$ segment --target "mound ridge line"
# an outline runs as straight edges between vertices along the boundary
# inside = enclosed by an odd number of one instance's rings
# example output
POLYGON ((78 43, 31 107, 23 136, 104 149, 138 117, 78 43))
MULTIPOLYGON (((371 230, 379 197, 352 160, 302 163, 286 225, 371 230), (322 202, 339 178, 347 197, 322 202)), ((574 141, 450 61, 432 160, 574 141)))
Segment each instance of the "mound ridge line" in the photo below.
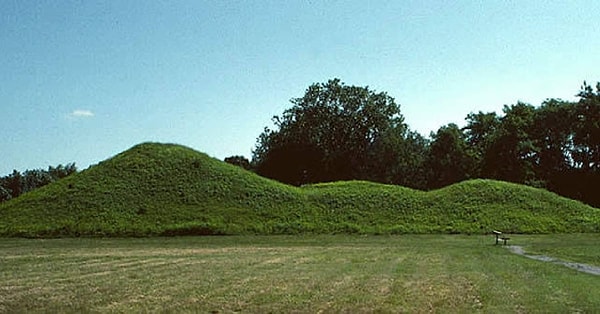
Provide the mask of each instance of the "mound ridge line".
POLYGON ((397 186, 361 181, 350 181, 314 184, 301 187, 289 186, 257 175, 181 145, 153 143, 142 143, 85 170, 0 205, 0 236, 24 237, 128 236, 191 235, 337 233, 384 234, 425 233, 486 233, 495 228, 510 233, 555 233, 600 232, 600 210, 544 190, 511 183, 481 179, 466 181, 428 192, 397 186))

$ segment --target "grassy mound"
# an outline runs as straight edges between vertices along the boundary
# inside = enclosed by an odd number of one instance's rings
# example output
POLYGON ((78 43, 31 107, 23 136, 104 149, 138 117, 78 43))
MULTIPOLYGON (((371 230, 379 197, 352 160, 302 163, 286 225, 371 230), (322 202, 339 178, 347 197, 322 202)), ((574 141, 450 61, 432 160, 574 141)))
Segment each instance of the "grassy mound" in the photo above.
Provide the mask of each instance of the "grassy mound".
POLYGON ((119 236, 241 234, 350 233, 477 233, 500 229, 508 232, 531 233, 564 232, 600 232, 600 210, 546 191, 509 183, 487 180, 474 180, 457 184, 435 191, 425 192, 394 186, 357 181, 318 184, 297 188, 272 181, 179 145, 146 143, 136 146, 93 167, 0 205, 0 235, 34 237, 73 236, 119 236))

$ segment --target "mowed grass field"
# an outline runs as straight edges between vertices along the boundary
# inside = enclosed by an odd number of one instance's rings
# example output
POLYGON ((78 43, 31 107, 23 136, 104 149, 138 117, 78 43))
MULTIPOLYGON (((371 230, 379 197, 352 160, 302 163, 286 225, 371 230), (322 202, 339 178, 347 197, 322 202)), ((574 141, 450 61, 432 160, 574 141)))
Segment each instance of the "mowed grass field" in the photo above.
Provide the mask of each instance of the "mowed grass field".
MULTIPOLYGON (((10 313, 29 312, 119 312, 290 313, 346 312, 357 313, 438 312, 526 313, 537 312, 597 312, 600 308, 600 276, 582 273, 559 265, 532 260, 512 253, 501 246, 495 246, 493 237, 480 235, 410 235, 392 236, 302 235, 296 236, 242 236, 104 239, 82 238, 56 239, 0 239, 0 312, 10 313)), ((533 252, 559 255, 563 259, 598 264, 600 234, 513 236, 511 242, 533 252)))

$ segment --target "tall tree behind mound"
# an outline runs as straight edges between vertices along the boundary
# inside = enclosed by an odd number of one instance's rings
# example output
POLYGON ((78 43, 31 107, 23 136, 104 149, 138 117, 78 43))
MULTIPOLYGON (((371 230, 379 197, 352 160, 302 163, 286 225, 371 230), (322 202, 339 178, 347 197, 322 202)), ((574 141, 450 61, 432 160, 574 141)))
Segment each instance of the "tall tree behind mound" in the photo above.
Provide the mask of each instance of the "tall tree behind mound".
POLYGON ((291 100, 293 107, 284 111, 282 116, 273 118, 277 130, 266 129, 259 137, 253 156, 253 162, 259 174, 290 184, 299 185, 307 183, 357 179, 364 179, 389 183, 395 180, 388 175, 403 161, 408 162, 406 156, 400 157, 401 151, 388 149, 390 144, 396 142, 391 137, 403 140, 410 134, 400 112, 400 108, 391 97, 384 92, 376 93, 367 87, 345 86, 338 78, 321 84, 314 84, 309 87, 303 97, 291 100), (384 153, 394 155, 387 158, 380 158, 384 153), (381 169, 390 169, 388 174, 381 169))

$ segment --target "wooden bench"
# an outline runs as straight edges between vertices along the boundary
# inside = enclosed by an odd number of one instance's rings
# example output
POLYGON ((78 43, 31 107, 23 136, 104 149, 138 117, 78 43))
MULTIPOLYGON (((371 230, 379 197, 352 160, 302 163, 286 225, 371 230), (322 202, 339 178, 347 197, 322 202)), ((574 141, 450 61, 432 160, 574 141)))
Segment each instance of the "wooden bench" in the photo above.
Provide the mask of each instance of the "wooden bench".
POLYGON ((494 244, 498 245, 499 244, 499 240, 501 240, 503 241, 503 245, 507 245, 508 240, 510 240, 510 238, 506 236, 503 236, 502 232, 494 230, 491 232, 495 235, 496 239, 496 243, 494 244))

